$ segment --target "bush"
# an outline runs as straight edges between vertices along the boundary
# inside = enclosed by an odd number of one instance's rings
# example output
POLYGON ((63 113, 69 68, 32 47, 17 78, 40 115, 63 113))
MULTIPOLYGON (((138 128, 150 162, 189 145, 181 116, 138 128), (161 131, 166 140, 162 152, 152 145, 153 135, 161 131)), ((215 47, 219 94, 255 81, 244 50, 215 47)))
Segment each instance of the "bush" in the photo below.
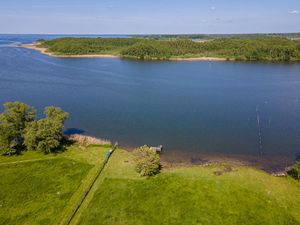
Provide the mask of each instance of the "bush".
POLYGON ((67 137, 68 140, 76 143, 79 144, 80 147, 86 147, 90 145, 97 145, 108 146, 112 146, 112 145, 111 141, 105 139, 101 139, 89 136, 77 134, 72 134, 67 137))
POLYGON ((288 172, 289 175, 294 178, 298 180, 300 180, 300 162, 297 162, 288 172))
POLYGON ((159 173, 160 167, 160 157, 158 153, 154 150, 152 150, 147 146, 145 145, 134 150, 135 160, 136 163, 135 168, 138 173, 142 176, 152 176, 158 173, 159 173))

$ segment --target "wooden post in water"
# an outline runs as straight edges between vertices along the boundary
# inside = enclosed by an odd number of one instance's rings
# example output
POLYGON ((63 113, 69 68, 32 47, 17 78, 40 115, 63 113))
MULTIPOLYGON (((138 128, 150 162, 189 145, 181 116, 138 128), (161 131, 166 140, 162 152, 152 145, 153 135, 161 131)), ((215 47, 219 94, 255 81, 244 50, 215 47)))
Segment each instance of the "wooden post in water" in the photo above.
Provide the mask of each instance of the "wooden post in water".
POLYGON ((259 145, 259 151, 260 155, 263 155, 263 151, 262 136, 260 122, 260 116, 258 106, 256 108, 257 127, 258 131, 259 145))

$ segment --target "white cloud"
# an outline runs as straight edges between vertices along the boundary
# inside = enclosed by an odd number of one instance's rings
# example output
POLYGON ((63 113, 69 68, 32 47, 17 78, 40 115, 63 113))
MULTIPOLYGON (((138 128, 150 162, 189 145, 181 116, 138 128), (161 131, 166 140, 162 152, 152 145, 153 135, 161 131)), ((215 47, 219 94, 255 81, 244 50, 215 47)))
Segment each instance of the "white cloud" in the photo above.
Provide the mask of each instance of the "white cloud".
POLYGON ((300 13, 299 10, 293 10, 288 12, 291 14, 299 14, 300 13))
POLYGON ((216 10, 216 7, 215 6, 211 6, 210 9, 212 11, 216 10))

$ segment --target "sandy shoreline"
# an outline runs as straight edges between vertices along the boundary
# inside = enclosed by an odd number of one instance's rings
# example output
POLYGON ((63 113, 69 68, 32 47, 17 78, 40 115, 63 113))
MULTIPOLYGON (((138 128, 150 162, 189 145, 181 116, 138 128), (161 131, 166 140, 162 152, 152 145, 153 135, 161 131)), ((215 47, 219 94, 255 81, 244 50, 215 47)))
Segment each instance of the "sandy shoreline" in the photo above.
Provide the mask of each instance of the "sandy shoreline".
MULTIPOLYGON (((66 58, 121 58, 121 57, 109 54, 104 54, 84 55, 59 55, 49 52, 48 52, 46 48, 39 47, 37 44, 33 43, 34 44, 22 44, 18 46, 21 47, 38 51, 43 54, 47 55, 51 57, 66 58)), ((171 58, 167 60, 174 61, 227 61, 229 60, 225 58, 209 57, 197 57, 185 58, 180 57, 176 58, 171 58)))
POLYGON ((208 57, 193 57, 191 58, 170 58, 170 60, 175 61, 232 61, 225 58, 208 57))
MULTIPOLYGON (((284 156, 280 155, 276 156, 261 156, 237 154, 213 153, 203 153, 195 151, 186 151, 170 149, 165 149, 161 154, 161 162, 164 167, 181 167, 202 166, 218 164, 229 164, 250 167, 265 171, 266 172, 273 175, 286 173, 286 169, 290 167, 295 164, 295 156, 284 156)), ((138 146, 121 145, 123 150, 132 151, 138 146)))
POLYGON ((23 44, 18 46, 21 47, 38 51, 43 54, 47 55, 51 57, 64 58, 120 58, 117 56, 108 54, 104 54, 86 55, 59 55, 49 52, 48 52, 46 48, 39 47, 38 45, 34 44, 23 44))

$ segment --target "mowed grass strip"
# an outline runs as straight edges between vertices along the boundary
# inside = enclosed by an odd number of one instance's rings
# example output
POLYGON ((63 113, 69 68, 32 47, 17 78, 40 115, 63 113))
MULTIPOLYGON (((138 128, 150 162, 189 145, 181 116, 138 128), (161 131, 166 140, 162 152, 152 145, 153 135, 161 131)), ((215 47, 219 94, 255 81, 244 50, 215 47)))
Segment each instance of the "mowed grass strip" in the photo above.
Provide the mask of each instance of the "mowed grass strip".
POLYGON ((6 225, 10 224, 19 225, 40 225, 45 224, 49 225, 54 224, 66 204, 79 186, 81 182, 92 166, 88 164, 60 157, 56 159, 22 163, 0 166, 0 225, 6 225))
POLYGON ((205 167, 176 168, 166 169, 160 174, 155 177, 147 179, 137 177, 133 169, 133 159, 129 152, 116 151, 106 171, 106 178, 99 187, 81 219, 79 224, 84 225, 158 225, 208 224, 213 225, 226 224, 230 225, 239 224, 270 224, 295 225, 300 223, 300 183, 289 178, 276 178, 264 172, 251 168, 229 165, 233 169, 227 171, 228 165, 220 165, 205 167), (215 173, 219 171, 226 171, 223 173, 215 173))
POLYGON ((81 205, 90 191, 94 183, 99 176, 103 169, 108 159, 104 157, 104 154, 109 151, 109 147, 104 147, 90 146, 88 149, 92 156, 97 156, 90 159, 95 163, 94 167, 90 170, 87 176, 85 177, 80 186, 73 195, 72 197, 64 209, 62 214, 61 217, 57 223, 57 224, 62 225, 69 225, 77 211, 81 206, 81 205), (95 151, 90 151, 92 150, 97 150, 95 151), (101 153, 101 156, 98 154, 101 153))

